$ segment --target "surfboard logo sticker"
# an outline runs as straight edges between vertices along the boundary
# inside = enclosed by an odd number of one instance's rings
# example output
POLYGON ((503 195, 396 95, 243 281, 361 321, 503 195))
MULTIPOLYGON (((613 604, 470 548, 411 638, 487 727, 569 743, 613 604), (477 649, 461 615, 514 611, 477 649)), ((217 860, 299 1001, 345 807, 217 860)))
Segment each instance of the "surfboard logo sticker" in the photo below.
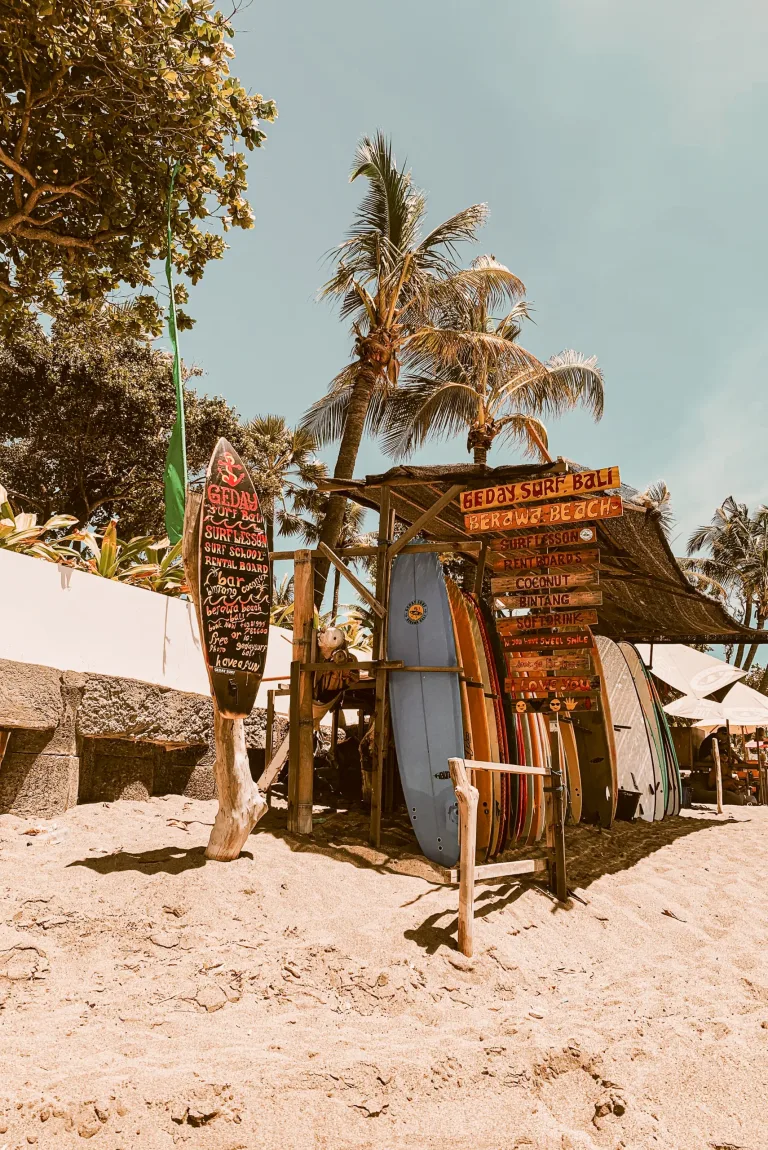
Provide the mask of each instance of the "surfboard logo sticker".
POLYGON ((428 611, 427 604, 422 600, 417 599, 410 602, 405 609, 405 618, 410 624, 417 625, 421 623, 427 615, 428 611))

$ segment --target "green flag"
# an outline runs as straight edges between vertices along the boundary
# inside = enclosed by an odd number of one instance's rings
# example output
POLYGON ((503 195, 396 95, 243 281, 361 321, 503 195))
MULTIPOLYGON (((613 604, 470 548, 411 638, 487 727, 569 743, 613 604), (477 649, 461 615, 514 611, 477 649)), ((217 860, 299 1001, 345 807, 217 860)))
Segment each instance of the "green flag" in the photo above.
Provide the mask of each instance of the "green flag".
POLYGON ((176 399, 176 417, 167 451, 164 474, 165 500, 165 520, 167 535, 173 545, 182 537, 184 517, 187 468, 184 405, 180 355, 177 330, 171 254, 172 250, 172 237, 171 216, 173 188, 179 165, 177 160, 172 170, 167 203, 167 243, 166 276, 170 297, 168 324, 173 353, 173 377, 176 399))

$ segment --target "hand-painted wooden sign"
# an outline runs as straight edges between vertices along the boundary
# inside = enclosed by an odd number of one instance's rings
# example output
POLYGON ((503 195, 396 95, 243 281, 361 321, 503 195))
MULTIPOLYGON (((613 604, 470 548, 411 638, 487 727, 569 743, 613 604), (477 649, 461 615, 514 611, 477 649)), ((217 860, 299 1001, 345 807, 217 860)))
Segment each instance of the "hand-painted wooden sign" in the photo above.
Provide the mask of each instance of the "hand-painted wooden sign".
POLYGON ((491 589, 493 593, 512 591, 516 592, 554 590, 566 591, 576 587, 594 585, 599 582, 599 574, 594 571, 584 571, 572 572, 551 571, 544 573, 534 572, 511 574, 496 577, 491 579, 491 589))
POLYGON ((514 677, 518 677, 522 672, 538 674, 563 670, 591 671, 592 666, 590 653, 577 651, 572 653, 568 652, 551 655, 530 656, 526 654, 520 655, 507 652, 506 657, 508 671, 514 677))
POLYGON ((221 715, 231 718, 247 716, 252 709, 264 669, 268 642, 271 598, 269 555, 264 522, 258 498, 251 478, 234 449, 225 439, 219 439, 208 466, 200 520, 199 579, 203 647, 212 692, 221 715))
POLYGON ((464 524, 467 531, 478 533, 494 531, 514 530, 539 526, 573 524, 585 521, 618 517, 624 515, 621 496, 603 496, 585 500, 578 500, 539 505, 510 507, 505 510, 480 512, 464 515, 464 524))
POLYGON ((539 631, 548 631, 555 629, 562 631, 568 631, 598 624, 597 612, 593 610, 554 611, 540 616, 529 615, 497 619, 497 629, 501 635, 511 635, 539 631))
POLYGON ((560 696, 572 693, 589 693, 600 689, 600 676, 569 676, 565 675, 549 676, 532 676, 525 678, 508 677, 505 681, 507 691, 511 693, 530 693, 537 696, 542 694, 560 696))
POLYGON ((576 711, 590 711, 595 714, 600 711, 599 697, 596 693, 594 697, 587 695, 578 695, 545 699, 518 699, 511 702, 512 709, 518 713, 533 712, 555 714, 561 713, 565 714, 576 711))
POLYGON ((528 652, 540 652, 545 655, 549 650, 569 650, 583 648, 591 648, 594 641, 589 630, 583 633, 561 634, 507 635, 500 638, 504 649, 521 653, 528 652))
POLYGON ((598 606, 602 604, 602 592, 596 591, 565 591, 563 592, 535 593, 514 595, 504 595, 498 596, 498 600, 504 607, 514 609, 537 608, 546 609, 575 607, 598 606))
POLYGON ((522 535, 511 535, 494 541, 493 545, 494 551, 499 552, 537 551, 542 548, 561 547, 576 547, 596 543, 597 535, 596 528, 591 525, 578 528, 568 528, 561 530, 543 530, 532 534, 522 535))
POLYGON ((506 556, 491 553, 488 558, 488 564, 493 570, 501 572, 533 570, 561 571, 574 572, 578 570, 593 571, 598 569, 600 553, 598 549, 586 549, 582 551, 553 551, 534 554, 521 554, 506 556))
POLYGON ((592 471, 562 473, 481 489, 466 491, 459 495, 460 507, 464 513, 483 509, 507 507, 524 503, 570 496, 585 496, 618 488, 620 484, 619 467, 609 467, 592 471))

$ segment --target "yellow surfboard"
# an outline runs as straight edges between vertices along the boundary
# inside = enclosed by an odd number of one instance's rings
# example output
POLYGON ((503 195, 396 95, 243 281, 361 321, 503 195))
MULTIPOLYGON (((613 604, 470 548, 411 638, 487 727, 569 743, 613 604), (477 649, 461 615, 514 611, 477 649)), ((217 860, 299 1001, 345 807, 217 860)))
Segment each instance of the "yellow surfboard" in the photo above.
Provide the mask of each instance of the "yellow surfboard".
POLYGON ((578 823, 581 818, 582 804, 581 779, 575 734, 572 723, 561 719, 559 726, 564 754, 568 801, 568 821, 572 823, 578 823))

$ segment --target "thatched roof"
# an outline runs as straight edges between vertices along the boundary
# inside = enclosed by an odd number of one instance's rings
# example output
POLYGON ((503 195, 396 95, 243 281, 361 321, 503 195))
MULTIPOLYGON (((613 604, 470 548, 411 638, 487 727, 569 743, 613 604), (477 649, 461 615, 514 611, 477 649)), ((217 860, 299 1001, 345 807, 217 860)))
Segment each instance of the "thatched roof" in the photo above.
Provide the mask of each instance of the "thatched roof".
MULTIPOLYGON (((658 512, 641 504, 638 491, 623 484, 615 493, 622 495, 624 516, 596 522, 600 553, 600 583, 604 603, 598 610, 599 624, 595 630, 612 638, 643 642, 768 642, 767 633, 744 627, 731 617, 720 604, 692 587, 679 567, 660 524, 658 512)), ((472 464, 440 466, 397 466, 384 473, 344 482, 330 480, 321 485, 327 489, 346 490, 351 498, 365 506, 378 510, 382 488, 389 487, 391 504, 400 520, 411 524, 455 483, 477 488, 561 472, 586 470, 581 465, 559 460, 552 464, 489 468, 472 464)), ((487 539, 493 550, 493 539, 505 537, 503 532, 472 535, 464 528, 464 517, 456 499, 427 524, 423 534, 432 540, 461 542, 487 539)))

